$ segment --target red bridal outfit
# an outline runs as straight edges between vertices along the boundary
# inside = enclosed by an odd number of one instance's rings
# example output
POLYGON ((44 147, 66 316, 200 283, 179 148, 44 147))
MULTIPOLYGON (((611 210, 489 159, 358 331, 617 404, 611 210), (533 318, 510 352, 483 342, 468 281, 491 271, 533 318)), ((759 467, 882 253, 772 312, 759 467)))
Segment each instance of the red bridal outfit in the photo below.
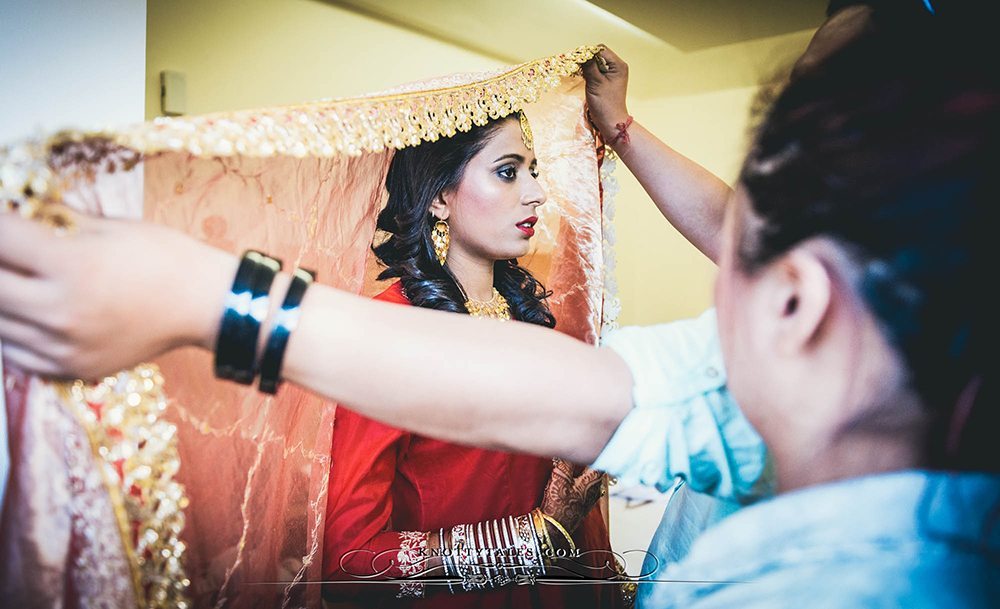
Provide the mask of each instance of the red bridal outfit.
MULTIPOLYGON (((323 561, 324 579, 341 583, 324 584, 324 598, 330 606, 470 608, 613 607, 621 605, 619 585, 582 583, 566 585, 512 583, 489 591, 464 591, 457 582, 452 593, 447 585, 421 582, 377 584, 372 575, 400 579, 421 571, 428 534, 436 540, 440 529, 450 530, 453 525, 480 522, 524 514, 539 506, 553 466, 551 459, 469 447, 427 438, 391 427, 341 407, 337 411, 333 435, 323 561)), ((572 535, 580 551, 594 551, 580 558, 579 574, 590 578, 613 579, 614 568, 599 568, 612 560, 607 522, 596 504, 572 535)), ((398 282, 376 297, 379 301, 410 305, 398 282)))
MULTIPOLYGON (((465 522, 535 508, 549 468, 544 461, 465 449, 363 425, 335 403, 287 383, 275 397, 212 377, 212 354, 186 348, 94 383, 48 381, 13 370, 3 371, 6 415, 0 422, 10 453, 10 476, 0 493, 0 605, 7 607, 125 607, 228 608, 320 607, 325 539, 338 544, 391 543, 377 536, 381 529, 420 531, 444 522, 465 522), (348 457, 334 464, 335 486, 330 487, 331 447, 335 428, 348 457), (344 519, 326 523, 328 505, 337 507, 344 519)), ((292 106, 160 119, 99 133, 61 132, 45 139, 0 146, 0 211, 53 223, 53 202, 102 216, 137 218, 167 226, 235 254, 254 248, 284 260, 286 270, 298 266, 318 270, 320 283, 357 294, 374 295, 384 290, 370 246, 385 195, 384 180, 393 152, 523 110, 530 121, 548 203, 540 209, 531 253, 521 261, 556 295, 549 300, 561 331, 593 344, 616 315, 608 219, 613 181, 584 113, 584 85, 578 67, 592 57, 597 47, 584 48, 485 73, 449 76, 359 98, 314 101, 292 106)), ((569 599, 595 591, 552 590, 539 585, 501 591, 467 604, 569 599)), ((464 599, 436 591, 424 603, 462 603, 464 599)), ((606 543, 606 534, 589 521, 585 531, 606 543)))

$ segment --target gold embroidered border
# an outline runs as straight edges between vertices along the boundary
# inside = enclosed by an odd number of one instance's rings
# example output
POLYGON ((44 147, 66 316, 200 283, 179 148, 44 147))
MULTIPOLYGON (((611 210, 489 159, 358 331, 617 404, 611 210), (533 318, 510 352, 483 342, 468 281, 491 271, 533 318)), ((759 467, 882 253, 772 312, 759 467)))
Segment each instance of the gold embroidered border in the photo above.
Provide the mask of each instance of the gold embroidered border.
POLYGON ((186 577, 182 562, 185 544, 178 538, 184 525, 184 509, 189 504, 182 485, 173 479, 180 465, 175 436, 176 428, 161 417, 167 403, 163 388, 163 377, 155 365, 143 364, 130 371, 123 371, 94 385, 88 385, 81 381, 55 385, 62 401, 78 420, 88 436, 95 460, 114 508, 125 553, 129 560, 138 608, 189 608, 187 593, 190 582, 186 577))
POLYGON ((60 182, 73 175, 62 165, 72 165, 76 171, 94 172, 96 167, 109 162, 108 167, 130 171, 144 154, 182 150, 201 157, 230 156, 272 157, 277 155, 327 157, 402 148, 440 139, 520 110, 559 84, 561 79, 574 74, 603 47, 585 45, 570 52, 521 64, 494 76, 459 85, 254 110, 176 118, 160 118, 116 131, 97 132, 63 131, 42 140, 30 140, 0 149, 0 211, 16 211, 60 228, 60 218, 38 217, 48 211, 43 203, 59 200, 60 182))
POLYGON ((355 156, 388 148, 398 149, 445 137, 515 112, 557 86, 561 79, 575 73, 600 50, 601 46, 582 46, 570 52, 524 63, 498 75, 471 83, 434 89, 358 98, 315 102, 301 105, 177 118, 160 118, 128 128, 110 135, 117 143, 143 153, 166 151, 186 151, 196 156, 233 156, 271 157, 275 155, 329 157, 345 154, 355 156))

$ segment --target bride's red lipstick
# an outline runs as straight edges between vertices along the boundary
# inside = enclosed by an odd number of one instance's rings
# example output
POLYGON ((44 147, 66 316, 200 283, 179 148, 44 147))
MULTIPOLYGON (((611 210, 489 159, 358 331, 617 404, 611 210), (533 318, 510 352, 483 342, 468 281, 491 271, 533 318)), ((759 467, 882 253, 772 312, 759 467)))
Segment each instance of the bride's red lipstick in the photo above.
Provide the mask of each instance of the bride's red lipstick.
POLYGON ((523 220, 516 225, 518 229, 525 233, 529 238, 534 236, 535 232, 533 227, 538 221, 538 216, 532 216, 523 220))

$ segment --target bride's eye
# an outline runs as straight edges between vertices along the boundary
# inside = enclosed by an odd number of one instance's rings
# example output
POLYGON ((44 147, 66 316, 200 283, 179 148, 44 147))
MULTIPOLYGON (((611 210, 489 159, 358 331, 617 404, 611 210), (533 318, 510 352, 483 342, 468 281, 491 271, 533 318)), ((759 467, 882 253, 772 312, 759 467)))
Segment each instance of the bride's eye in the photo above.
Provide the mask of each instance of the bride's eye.
POLYGON ((516 169, 512 166, 504 166, 497 171, 497 175, 502 179, 506 181, 512 181, 516 179, 516 169))

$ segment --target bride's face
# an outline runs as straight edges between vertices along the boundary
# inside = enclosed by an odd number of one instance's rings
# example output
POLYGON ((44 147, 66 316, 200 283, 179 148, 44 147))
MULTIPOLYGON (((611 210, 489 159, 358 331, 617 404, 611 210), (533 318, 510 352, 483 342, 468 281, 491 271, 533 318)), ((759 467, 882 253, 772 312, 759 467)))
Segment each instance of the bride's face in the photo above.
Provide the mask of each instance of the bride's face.
POLYGON ((538 221, 536 209, 546 201, 546 194, 537 180, 537 162, 533 153, 524 146, 518 120, 504 120, 480 152, 470 159, 457 186, 449 192, 442 193, 451 231, 451 249, 481 259, 502 260, 520 257, 528 253, 530 240, 534 233, 534 224, 538 221))

